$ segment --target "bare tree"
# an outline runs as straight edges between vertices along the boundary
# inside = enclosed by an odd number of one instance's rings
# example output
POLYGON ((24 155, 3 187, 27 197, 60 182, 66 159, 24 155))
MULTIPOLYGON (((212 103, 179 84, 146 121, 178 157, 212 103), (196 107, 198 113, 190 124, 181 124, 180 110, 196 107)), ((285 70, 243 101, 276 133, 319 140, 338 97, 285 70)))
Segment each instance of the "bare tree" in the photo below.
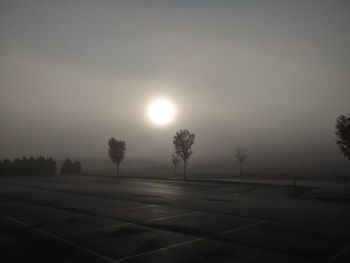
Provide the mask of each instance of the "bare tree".
POLYGON ((182 130, 181 128, 176 134, 173 139, 173 143, 175 148, 175 152, 184 162, 184 179, 186 179, 186 173, 187 161, 193 153, 191 149, 192 145, 194 144, 195 134, 190 132, 186 129, 182 130))
POLYGON ((350 160, 350 114, 347 116, 341 114, 337 119, 337 121, 335 127, 336 129, 335 133, 336 137, 336 142, 338 145, 342 154, 347 158, 350 160))
POLYGON ((243 148, 237 147, 236 150, 236 157, 240 164, 240 175, 242 178, 243 167, 243 163, 247 157, 248 155, 245 149, 243 148))
POLYGON ((174 177, 176 177, 177 170, 177 166, 179 163, 181 159, 180 158, 177 154, 172 154, 172 162, 174 166, 174 177))
POLYGON ((122 161, 123 161, 125 154, 126 149, 126 145, 125 141, 119 140, 117 140, 112 137, 112 138, 109 139, 108 144, 108 154, 113 163, 115 163, 117 166, 117 177, 119 174, 119 166, 122 161))

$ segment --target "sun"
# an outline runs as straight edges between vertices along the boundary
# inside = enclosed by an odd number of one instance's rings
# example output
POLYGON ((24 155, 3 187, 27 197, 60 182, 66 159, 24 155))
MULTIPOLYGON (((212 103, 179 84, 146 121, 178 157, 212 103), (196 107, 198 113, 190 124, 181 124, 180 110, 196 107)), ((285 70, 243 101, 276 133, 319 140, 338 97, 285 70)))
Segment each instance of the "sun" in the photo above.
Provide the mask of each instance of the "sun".
POLYGON ((154 124, 159 125, 165 125, 171 122, 173 119, 175 115, 175 108, 172 103, 169 100, 161 98, 163 99, 157 99, 151 102, 148 108, 147 112, 150 119, 154 124))

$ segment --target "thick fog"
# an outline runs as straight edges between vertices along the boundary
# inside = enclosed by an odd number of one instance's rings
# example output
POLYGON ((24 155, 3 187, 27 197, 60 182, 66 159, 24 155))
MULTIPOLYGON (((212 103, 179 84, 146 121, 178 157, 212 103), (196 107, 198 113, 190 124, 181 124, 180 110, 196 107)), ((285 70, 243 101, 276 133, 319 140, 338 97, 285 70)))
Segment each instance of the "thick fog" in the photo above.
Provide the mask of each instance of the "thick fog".
POLYGON ((340 153, 335 143, 334 126, 338 114, 350 112, 350 2, 346 1, 107 1, 22 1, 8 0, 0 2, 0 159, 27 156, 52 156, 58 159, 69 157, 85 161, 87 167, 92 167, 93 160, 101 160, 100 169, 109 164, 107 158, 107 140, 111 137, 127 140, 126 165, 144 167, 171 167, 172 137, 179 128, 187 128, 196 134, 193 156, 189 163, 195 170, 219 172, 239 171, 234 155, 236 146, 246 147, 249 155, 246 164, 246 173, 293 173, 330 174, 334 171, 349 171, 350 163, 340 153), (176 105, 176 116, 171 124, 159 127, 149 122, 145 109, 151 100, 159 97, 166 97, 176 105))

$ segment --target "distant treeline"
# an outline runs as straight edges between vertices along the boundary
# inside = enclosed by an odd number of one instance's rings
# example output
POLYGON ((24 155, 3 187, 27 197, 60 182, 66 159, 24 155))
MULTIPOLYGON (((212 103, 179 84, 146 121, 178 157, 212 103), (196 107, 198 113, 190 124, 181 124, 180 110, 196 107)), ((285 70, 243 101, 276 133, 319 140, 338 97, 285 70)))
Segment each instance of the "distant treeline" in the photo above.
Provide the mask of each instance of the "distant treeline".
POLYGON ((65 175, 76 174, 81 174, 81 163, 76 161, 77 162, 73 162, 68 158, 67 157, 63 163, 62 162, 61 169, 61 174, 65 175))
POLYGON ((45 158, 41 156, 37 158, 32 157, 19 159, 17 158, 12 161, 7 159, 3 160, 0 160, 0 174, 7 174, 30 175, 50 175, 55 174, 56 170, 56 162, 51 157, 45 158))

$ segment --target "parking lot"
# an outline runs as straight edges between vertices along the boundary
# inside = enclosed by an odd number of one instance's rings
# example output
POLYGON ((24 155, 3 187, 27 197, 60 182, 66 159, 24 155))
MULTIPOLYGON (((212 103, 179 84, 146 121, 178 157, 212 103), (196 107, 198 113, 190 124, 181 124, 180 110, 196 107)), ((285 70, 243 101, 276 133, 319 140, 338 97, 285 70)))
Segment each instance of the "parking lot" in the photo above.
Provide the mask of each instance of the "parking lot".
POLYGON ((350 213, 347 204, 331 203, 293 198, 293 189, 285 187, 216 182, 134 179, 85 176, 57 177, 13 178, 1 179, 0 194, 0 244, 1 262, 177 262, 350 262, 349 246, 350 242, 350 213))

